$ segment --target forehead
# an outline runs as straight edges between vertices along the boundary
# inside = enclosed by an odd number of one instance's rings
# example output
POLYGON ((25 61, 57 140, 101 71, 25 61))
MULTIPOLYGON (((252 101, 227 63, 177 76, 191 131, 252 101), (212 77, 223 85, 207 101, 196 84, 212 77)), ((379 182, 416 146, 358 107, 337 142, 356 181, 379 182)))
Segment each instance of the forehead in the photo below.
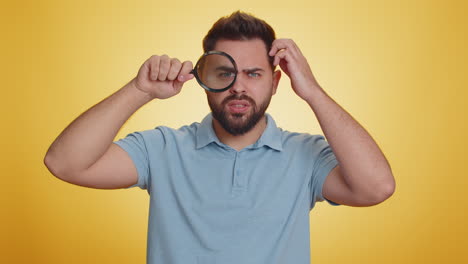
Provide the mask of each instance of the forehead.
POLYGON ((257 67, 267 69, 265 68, 269 67, 268 52, 265 45, 263 41, 259 39, 254 39, 250 40, 218 40, 214 48, 216 50, 225 52, 232 56, 235 61, 237 65, 240 69, 247 68, 257 67))

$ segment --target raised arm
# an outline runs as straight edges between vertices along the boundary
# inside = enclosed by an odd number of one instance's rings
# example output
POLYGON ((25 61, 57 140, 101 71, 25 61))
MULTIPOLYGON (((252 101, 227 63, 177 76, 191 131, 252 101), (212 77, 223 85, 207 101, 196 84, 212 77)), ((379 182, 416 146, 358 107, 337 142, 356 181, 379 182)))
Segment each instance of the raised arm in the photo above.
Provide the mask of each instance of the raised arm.
POLYGON ((92 107, 77 118, 57 137, 50 147, 44 159, 45 164, 52 174, 61 179, 70 183, 93 188, 112 189, 131 186, 137 182, 137 171, 132 161, 125 151, 118 146, 112 143, 117 133, 129 117, 144 105, 154 99, 163 99, 171 97, 179 93, 185 81, 191 80, 193 76, 190 72, 192 68, 192 63, 188 61, 182 63, 176 59, 171 59, 167 55, 150 57, 141 67, 136 77, 118 91, 92 107))
POLYGON ((269 56, 275 56, 274 64, 279 66, 290 78, 292 87, 298 96, 307 102, 315 114, 326 137, 339 163, 328 175, 323 187, 323 195, 328 199, 343 205, 358 206, 368 206, 377 204, 387 199, 394 192, 395 182, 389 164, 377 144, 363 127, 349 114, 331 98, 327 94, 318 84, 313 75, 309 65, 296 44, 291 39, 277 39, 273 44, 269 56))

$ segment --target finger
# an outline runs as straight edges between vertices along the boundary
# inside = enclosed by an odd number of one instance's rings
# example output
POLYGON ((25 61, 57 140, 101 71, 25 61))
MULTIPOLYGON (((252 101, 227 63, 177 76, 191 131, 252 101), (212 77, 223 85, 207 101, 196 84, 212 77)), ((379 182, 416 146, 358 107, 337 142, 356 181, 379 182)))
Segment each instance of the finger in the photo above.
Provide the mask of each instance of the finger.
POLYGON ((168 73, 167 78, 168 80, 172 81, 176 79, 181 69, 182 64, 178 59, 174 58, 170 60, 170 69, 168 73))
POLYGON ((270 57, 271 56, 274 56, 280 49, 278 44, 280 41, 280 39, 277 39, 273 41, 271 48, 269 52, 270 57))
POLYGON ((167 77, 168 71, 169 73, 170 64, 170 60, 168 56, 166 55, 164 55, 160 57, 159 73, 158 78, 159 81, 165 81, 167 77))
POLYGON ((291 44, 292 40, 288 39, 277 39, 273 41, 272 46, 269 53, 270 56, 274 56, 278 51, 282 49, 286 49, 291 48, 292 45, 291 44))
POLYGON ((158 77, 159 73, 160 56, 152 55, 148 61, 149 67, 149 76, 151 80, 156 81, 158 77))
POLYGON ((293 40, 291 40, 290 45, 293 50, 294 48, 294 50, 297 54, 302 55, 302 53, 298 46, 297 45, 293 40))
POLYGON ((272 44, 271 48, 268 54, 270 56, 274 56, 277 52, 279 49, 276 43, 276 39, 272 44))
POLYGON ((298 47, 292 39, 279 39, 274 41, 277 41, 273 43, 272 48, 269 53, 270 56, 274 56, 277 53, 282 50, 285 50, 291 53, 291 56, 296 57, 303 55, 298 47))
POLYGON ((288 61, 288 54, 285 49, 278 51, 275 56, 274 58, 273 65, 275 66, 279 65, 279 64, 281 60, 285 60, 288 61))
POLYGON ((189 80, 193 78, 194 76, 194 75, 190 73, 192 71, 193 67, 193 65, 191 61, 184 61, 182 65, 182 67, 177 78, 178 81, 180 82, 184 82, 189 80))
POLYGON ((283 61, 280 61, 279 65, 282 70, 289 76, 290 76, 290 71, 289 71, 287 62, 285 60, 281 60, 283 61))
POLYGON ((193 66, 192 62, 190 61, 185 61, 184 63, 183 61, 182 67, 180 71, 176 81, 174 81, 174 88, 179 92, 185 82, 194 78, 194 75, 192 74, 191 73, 193 66))

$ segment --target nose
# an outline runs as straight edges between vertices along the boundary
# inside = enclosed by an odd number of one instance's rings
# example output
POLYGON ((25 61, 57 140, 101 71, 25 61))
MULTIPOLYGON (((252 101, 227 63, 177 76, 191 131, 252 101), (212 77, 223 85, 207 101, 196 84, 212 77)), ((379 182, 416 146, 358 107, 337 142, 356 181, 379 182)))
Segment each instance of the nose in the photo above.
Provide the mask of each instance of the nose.
POLYGON ((243 79, 242 74, 238 73, 236 77, 236 79, 232 87, 229 89, 230 93, 235 94, 241 94, 246 92, 246 84, 244 80, 243 79))

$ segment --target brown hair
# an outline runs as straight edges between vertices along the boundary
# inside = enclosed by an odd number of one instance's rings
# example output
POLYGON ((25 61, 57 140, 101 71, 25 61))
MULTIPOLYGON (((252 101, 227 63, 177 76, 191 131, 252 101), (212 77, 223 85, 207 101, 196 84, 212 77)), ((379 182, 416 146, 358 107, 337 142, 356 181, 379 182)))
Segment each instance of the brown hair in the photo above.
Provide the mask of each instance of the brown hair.
MULTIPOLYGON (((213 50, 217 41, 221 39, 232 40, 244 40, 261 39, 265 44, 267 54, 271 48, 272 44, 276 37, 273 28, 263 20, 257 18, 250 14, 241 11, 237 11, 228 16, 220 18, 212 27, 204 38, 203 41, 203 48, 204 52, 213 50)), ((271 66, 273 63, 273 57, 268 56, 271 66)))

